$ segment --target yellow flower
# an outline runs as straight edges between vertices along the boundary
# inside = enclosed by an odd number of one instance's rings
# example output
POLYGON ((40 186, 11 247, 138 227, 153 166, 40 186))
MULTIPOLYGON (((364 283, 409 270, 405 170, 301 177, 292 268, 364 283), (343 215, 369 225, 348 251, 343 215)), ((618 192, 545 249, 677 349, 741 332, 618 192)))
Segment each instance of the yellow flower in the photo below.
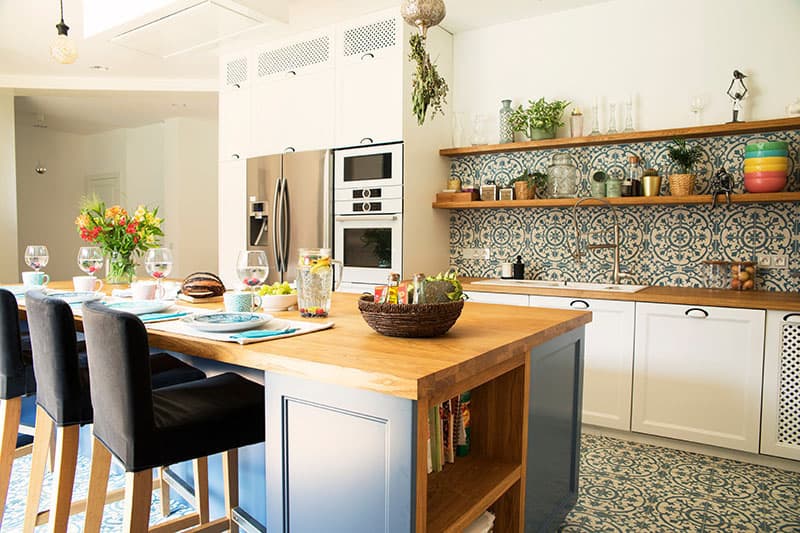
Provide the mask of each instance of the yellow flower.
POLYGON ((84 213, 80 215, 75 219, 75 224, 82 228, 86 227, 89 225, 90 219, 88 215, 89 214, 84 213))
POLYGON ((155 243, 156 240, 154 235, 151 234, 146 237, 146 242, 147 244, 151 244, 155 243))
POLYGON ((106 219, 111 219, 117 222, 121 216, 127 217, 128 213, 125 209, 118 205, 114 205, 106 209, 104 215, 106 219))
POLYGON ((146 211, 145 207, 143 205, 139 205, 136 210, 134 214, 134 219, 139 222, 143 221, 147 212, 146 211))

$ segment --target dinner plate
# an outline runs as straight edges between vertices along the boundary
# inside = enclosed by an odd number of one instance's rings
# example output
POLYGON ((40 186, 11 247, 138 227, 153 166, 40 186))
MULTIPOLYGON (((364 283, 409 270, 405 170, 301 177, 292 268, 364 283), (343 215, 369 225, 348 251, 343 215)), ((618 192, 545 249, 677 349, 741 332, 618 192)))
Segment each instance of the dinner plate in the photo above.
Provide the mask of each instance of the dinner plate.
POLYGON ((154 300, 133 300, 131 301, 124 301, 109 303, 106 305, 110 308, 128 312, 138 315, 163 312, 175 304, 173 301, 154 300))
POLYGON ((74 304, 102 299, 105 295, 101 292, 81 291, 48 291, 46 296, 61 299, 70 304, 74 304))
POLYGON ((267 314, 252 313, 246 312, 218 312, 220 313, 200 314, 194 315, 181 319, 189 326, 200 331, 215 332, 230 332, 247 330, 256 328, 270 321, 273 317, 267 314))

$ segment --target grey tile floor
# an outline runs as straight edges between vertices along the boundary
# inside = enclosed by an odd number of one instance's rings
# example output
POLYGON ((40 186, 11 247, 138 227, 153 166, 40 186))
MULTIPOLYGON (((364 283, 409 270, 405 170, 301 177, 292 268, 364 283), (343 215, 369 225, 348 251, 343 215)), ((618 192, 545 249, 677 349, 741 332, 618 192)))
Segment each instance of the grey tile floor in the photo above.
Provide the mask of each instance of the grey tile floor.
POLYGON ((800 533, 800 474, 782 470, 645 444, 629 442, 605 436, 583 434, 579 500, 560 528, 562 532, 765 532, 800 533))

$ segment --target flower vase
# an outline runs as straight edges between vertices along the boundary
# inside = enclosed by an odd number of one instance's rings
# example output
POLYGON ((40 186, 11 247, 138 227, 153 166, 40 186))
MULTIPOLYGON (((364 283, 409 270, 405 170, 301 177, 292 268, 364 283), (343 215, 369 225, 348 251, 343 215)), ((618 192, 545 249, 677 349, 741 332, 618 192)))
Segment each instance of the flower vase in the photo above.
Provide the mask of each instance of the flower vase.
POLYGON ((135 272, 135 265, 131 253, 125 254, 118 252, 113 252, 107 257, 106 274, 106 284, 130 284, 133 280, 135 272))
POLYGON ((506 99, 501 101, 502 107, 499 112, 499 143, 501 144, 514 142, 514 132, 510 121, 510 117, 512 113, 511 104, 511 100, 506 99))

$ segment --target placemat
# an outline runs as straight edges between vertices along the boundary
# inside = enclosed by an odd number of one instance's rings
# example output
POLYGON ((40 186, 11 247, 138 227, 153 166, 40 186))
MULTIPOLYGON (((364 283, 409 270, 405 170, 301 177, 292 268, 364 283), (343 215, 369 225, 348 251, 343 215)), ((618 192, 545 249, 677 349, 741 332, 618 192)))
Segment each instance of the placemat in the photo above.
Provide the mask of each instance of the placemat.
POLYGON ((193 328, 180 320, 175 320, 146 325, 148 329, 156 330, 212 340, 227 342, 234 342, 244 345, 301 335, 328 329, 334 326, 334 322, 318 322, 296 321, 274 318, 269 322, 261 327, 247 331, 274 331, 290 329, 295 330, 288 333, 262 338, 236 338, 236 332, 216 333, 201 331, 193 328))

